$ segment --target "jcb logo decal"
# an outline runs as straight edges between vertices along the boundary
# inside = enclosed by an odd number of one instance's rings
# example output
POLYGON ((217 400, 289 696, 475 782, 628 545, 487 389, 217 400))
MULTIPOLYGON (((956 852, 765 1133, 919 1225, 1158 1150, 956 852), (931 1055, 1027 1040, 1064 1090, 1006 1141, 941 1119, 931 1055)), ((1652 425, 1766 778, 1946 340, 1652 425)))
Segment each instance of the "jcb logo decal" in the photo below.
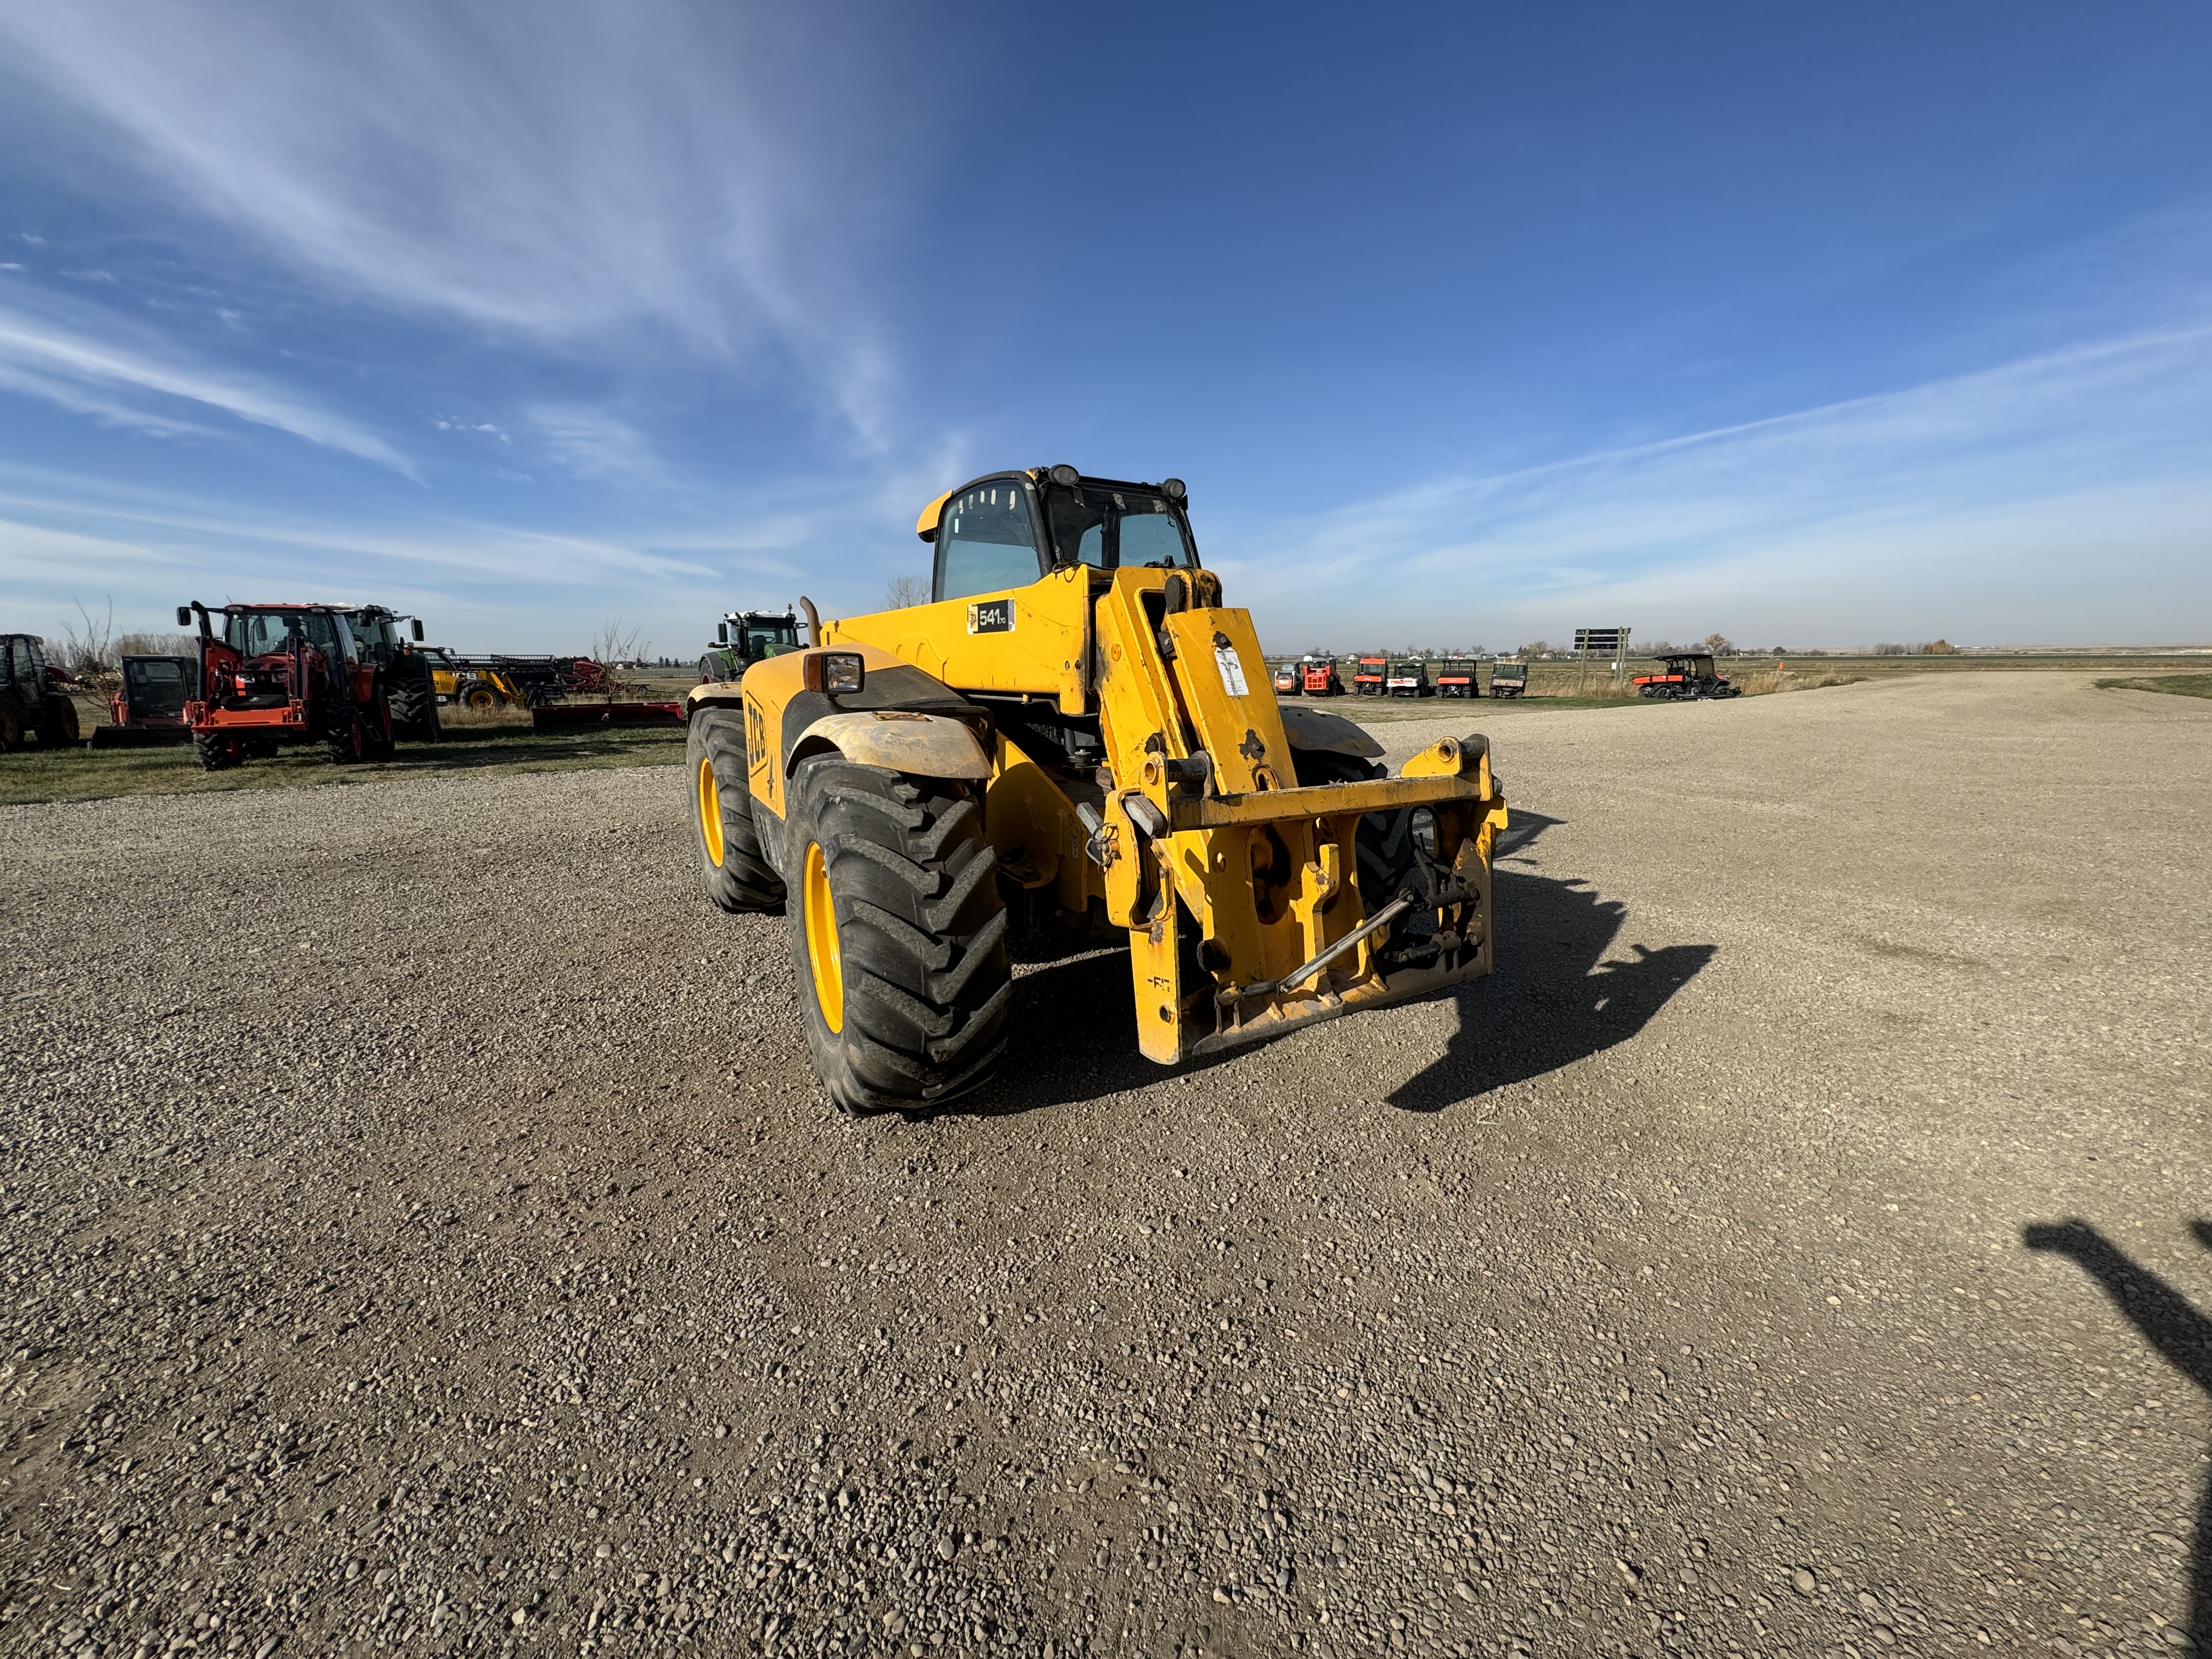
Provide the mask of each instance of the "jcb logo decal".
POLYGON ((765 766, 768 757, 764 720, 758 703, 748 698, 745 706, 748 772, 759 772, 765 766))

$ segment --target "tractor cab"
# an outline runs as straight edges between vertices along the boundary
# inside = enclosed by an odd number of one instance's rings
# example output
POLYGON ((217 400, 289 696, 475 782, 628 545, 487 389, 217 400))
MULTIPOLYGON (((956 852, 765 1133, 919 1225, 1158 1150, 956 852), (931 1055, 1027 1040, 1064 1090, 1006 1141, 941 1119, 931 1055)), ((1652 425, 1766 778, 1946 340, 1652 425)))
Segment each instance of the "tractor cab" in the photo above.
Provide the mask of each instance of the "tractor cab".
POLYGON ((1176 477, 1154 484, 1091 477, 1066 465, 988 476, 932 501, 917 520, 917 532, 936 544, 931 598, 937 603, 1027 586, 1059 567, 1082 564, 1105 570, 1137 567, 1195 569, 1200 562, 1186 512, 1187 487, 1176 477))
POLYGON ((165 655, 124 655, 118 662, 121 683, 110 699, 111 723, 94 728, 89 741, 98 748, 187 742, 190 737, 185 706, 198 696, 199 660, 194 657, 165 655))
POLYGON ((14 750, 35 735, 43 746, 53 747, 76 743, 81 732, 74 703, 64 688, 73 678, 46 659, 42 637, 27 634, 0 634, 0 750, 14 750))
POLYGON ((279 708, 292 701, 306 702, 322 689, 339 686, 349 664, 357 664, 362 653, 343 611, 332 607, 231 605, 223 610, 220 648, 211 653, 212 630, 204 644, 202 688, 210 704, 232 709, 279 708))
POLYGON ((701 684, 736 681, 752 663, 801 648, 796 611, 787 609, 784 614, 729 611, 717 625, 717 638, 700 660, 701 684))

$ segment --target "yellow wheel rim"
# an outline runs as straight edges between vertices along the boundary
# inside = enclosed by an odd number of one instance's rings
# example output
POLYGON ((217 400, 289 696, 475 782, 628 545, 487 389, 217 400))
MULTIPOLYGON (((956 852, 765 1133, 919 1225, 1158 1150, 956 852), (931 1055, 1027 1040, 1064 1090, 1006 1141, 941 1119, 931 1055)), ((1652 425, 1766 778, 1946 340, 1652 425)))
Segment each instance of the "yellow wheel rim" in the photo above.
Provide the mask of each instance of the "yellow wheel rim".
POLYGON ((843 994, 840 945, 824 857, 819 844, 809 842, 805 856, 802 879, 803 921, 808 958, 817 1003, 830 1032, 842 1031, 843 994))
POLYGON ((724 863, 725 844, 715 776, 711 758, 702 757, 696 775, 696 805, 698 818, 708 857, 712 866, 719 869, 724 863))

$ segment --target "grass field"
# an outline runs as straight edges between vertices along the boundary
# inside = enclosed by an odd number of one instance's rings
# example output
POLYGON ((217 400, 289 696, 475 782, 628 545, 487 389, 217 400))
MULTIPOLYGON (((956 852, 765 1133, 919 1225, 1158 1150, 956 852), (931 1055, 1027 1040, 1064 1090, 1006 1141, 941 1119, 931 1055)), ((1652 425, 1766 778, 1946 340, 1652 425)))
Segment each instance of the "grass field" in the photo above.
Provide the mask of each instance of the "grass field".
POLYGON ((81 747, 48 751, 34 748, 0 757, 0 805, 159 793, 217 793, 255 789, 356 785, 385 778, 458 771, 527 772, 676 764, 683 758, 685 734, 679 727, 539 733, 521 716, 487 719, 464 715, 455 720, 440 744, 402 744, 392 761, 343 767, 330 764, 319 745, 302 745, 216 774, 201 771, 189 746, 94 750, 81 747))
POLYGON ((2212 698, 2212 673, 2202 672, 2149 677, 2100 678, 2094 683, 2098 689, 2124 689, 2199 697, 2212 698))

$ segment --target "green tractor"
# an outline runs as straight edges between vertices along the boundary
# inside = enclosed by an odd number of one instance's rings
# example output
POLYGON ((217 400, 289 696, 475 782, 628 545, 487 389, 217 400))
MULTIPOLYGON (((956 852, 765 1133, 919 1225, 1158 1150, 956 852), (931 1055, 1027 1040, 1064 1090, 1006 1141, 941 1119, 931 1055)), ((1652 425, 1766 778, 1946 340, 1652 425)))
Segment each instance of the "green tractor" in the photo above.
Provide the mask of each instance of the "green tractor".
POLYGON ((789 608, 782 614, 732 611, 726 614, 717 629, 717 638, 700 660, 700 684, 735 683, 752 664, 800 648, 798 615, 789 608))

